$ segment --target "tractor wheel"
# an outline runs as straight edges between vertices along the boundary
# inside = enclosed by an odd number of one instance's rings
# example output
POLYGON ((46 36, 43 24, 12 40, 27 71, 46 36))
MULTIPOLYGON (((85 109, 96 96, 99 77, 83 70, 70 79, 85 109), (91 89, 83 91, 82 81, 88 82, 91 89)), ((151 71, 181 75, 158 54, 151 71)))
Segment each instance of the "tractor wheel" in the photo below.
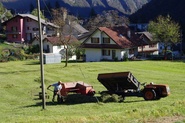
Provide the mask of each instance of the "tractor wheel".
POLYGON ((156 92, 152 89, 150 90, 145 90, 144 93, 144 99, 147 100, 155 100, 156 98, 156 92))

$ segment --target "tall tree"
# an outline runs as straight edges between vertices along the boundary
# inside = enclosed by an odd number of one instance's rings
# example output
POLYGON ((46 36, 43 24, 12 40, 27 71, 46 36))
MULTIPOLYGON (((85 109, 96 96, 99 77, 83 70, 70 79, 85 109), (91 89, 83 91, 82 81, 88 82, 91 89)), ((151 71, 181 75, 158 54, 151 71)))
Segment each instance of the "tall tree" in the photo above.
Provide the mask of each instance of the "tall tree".
POLYGON ((153 21, 150 21, 148 27, 149 32, 153 35, 153 40, 159 42, 161 42, 163 44, 164 48, 164 56, 166 57, 167 50, 168 46, 170 46, 174 43, 178 43, 176 42, 180 41, 180 28, 179 24, 173 21, 169 15, 167 16, 161 16, 157 17, 157 19, 153 21))
POLYGON ((1 2, 0 3, 0 21, 4 21, 13 17, 13 16, 10 11, 5 8, 1 2))
POLYGON ((59 33, 59 39, 58 43, 59 45, 63 45, 65 50, 65 67, 67 67, 68 63, 68 59, 69 53, 70 55, 73 51, 70 49, 74 49, 74 46, 76 46, 76 41, 75 43, 76 38, 73 35, 73 30, 72 23, 73 19, 72 17, 67 15, 67 10, 64 8, 60 8, 58 9, 54 9, 52 10, 53 16, 53 22, 59 27, 57 32, 59 33), (72 52, 70 52, 71 50, 72 52))

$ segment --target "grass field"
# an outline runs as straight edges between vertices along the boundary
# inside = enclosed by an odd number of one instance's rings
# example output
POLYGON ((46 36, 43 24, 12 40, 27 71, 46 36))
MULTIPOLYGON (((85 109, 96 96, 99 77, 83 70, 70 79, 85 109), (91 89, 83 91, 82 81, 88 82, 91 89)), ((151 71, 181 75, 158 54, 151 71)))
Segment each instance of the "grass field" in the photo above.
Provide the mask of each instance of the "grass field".
MULTIPOLYGON (((59 105, 51 103, 51 98, 46 100, 46 109, 42 110, 41 100, 39 100, 37 95, 41 89, 39 88, 40 84, 37 80, 40 80, 40 67, 39 62, 30 60, 31 61, 20 61, 0 63, 0 92, 1 96, 0 101, 0 122, 3 123, 44 123, 112 123, 137 123, 158 122, 155 120, 170 117, 176 117, 177 121, 169 120, 180 123, 185 122, 185 62, 157 61, 144 61, 122 62, 100 62, 78 63, 69 63, 67 67, 63 67, 65 63, 57 64, 50 64, 44 65, 44 69, 45 87, 59 80, 66 82, 83 81, 93 86, 97 93, 95 96, 98 98, 100 96, 97 92, 107 90, 98 82, 97 77, 98 73, 116 72, 127 71, 131 71, 136 78, 142 83, 146 82, 148 83, 153 82, 159 84, 169 84, 171 91, 171 95, 158 101, 144 101, 144 99, 140 97, 127 97, 124 102, 119 103, 115 102, 107 103, 97 102, 96 98, 92 98, 86 101, 86 97, 78 95, 69 95, 69 97, 65 103, 59 105)), ((50 97, 52 96, 52 92, 46 90, 50 97)))

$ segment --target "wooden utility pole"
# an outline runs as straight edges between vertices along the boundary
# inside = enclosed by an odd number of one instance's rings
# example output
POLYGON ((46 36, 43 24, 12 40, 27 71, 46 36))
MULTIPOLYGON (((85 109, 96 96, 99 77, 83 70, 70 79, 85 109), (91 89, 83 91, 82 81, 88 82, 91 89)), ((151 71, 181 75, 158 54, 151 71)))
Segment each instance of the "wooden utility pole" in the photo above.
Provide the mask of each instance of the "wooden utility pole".
POLYGON ((41 77, 41 81, 42 95, 42 108, 45 109, 46 108, 45 93, 44 77, 44 73, 43 58, 43 49, 42 34, 41 22, 40 18, 41 20, 40 13, 40 0, 37 0, 37 4, 38 18, 39 33, 40 47, 40 67, 41 77))

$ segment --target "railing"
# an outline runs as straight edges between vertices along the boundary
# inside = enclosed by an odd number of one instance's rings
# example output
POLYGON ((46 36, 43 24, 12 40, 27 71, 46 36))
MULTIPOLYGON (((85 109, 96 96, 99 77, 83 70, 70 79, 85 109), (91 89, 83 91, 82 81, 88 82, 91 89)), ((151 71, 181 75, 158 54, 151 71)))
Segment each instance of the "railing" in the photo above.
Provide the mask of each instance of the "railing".
POLYGON ((6 31, 6 34, 21 34, 21 31, 6 31))

